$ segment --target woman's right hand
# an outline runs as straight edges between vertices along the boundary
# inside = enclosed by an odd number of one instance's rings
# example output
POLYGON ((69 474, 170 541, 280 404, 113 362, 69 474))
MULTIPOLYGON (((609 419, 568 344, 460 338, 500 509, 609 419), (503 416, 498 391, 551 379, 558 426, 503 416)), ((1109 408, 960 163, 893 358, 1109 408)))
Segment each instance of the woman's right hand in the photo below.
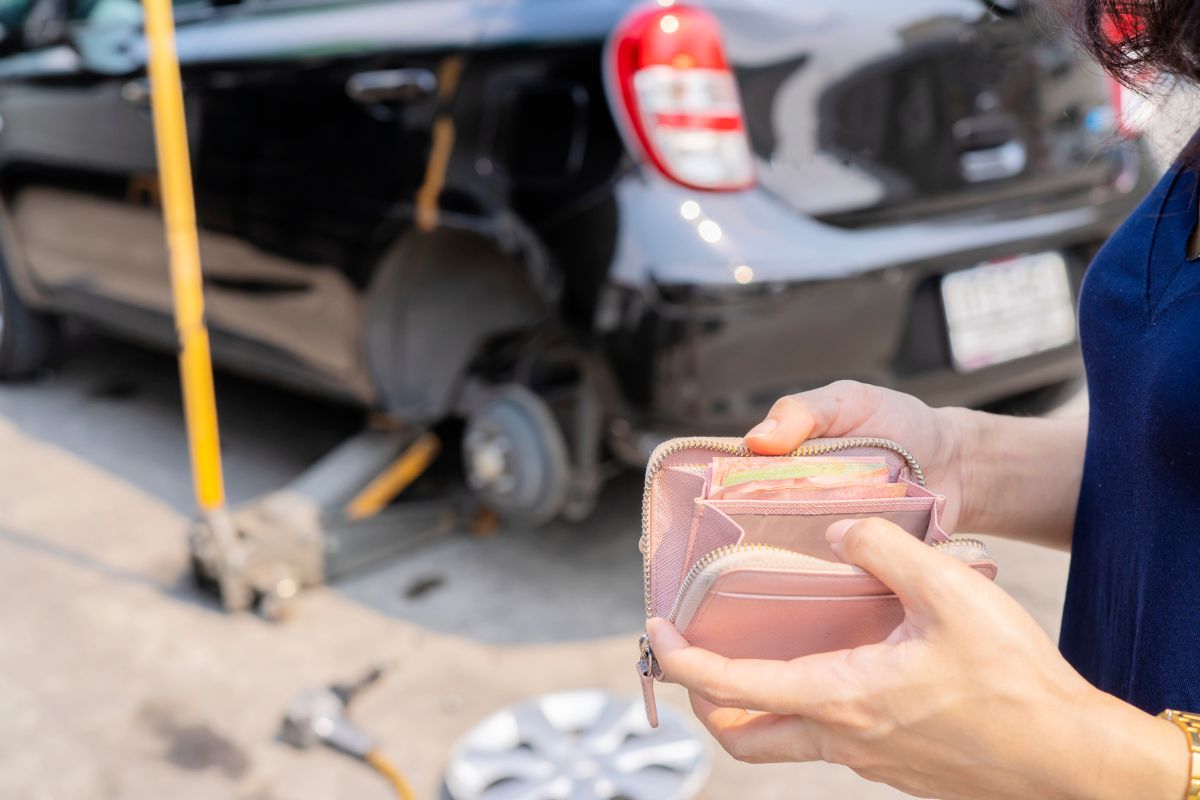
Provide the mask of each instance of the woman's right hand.
POLYGON ((780 398, 773 406, 766 419, 745 436, 746 445, 754 452, 765 455, 783 455, 800 446, 806 439, 824 437, 873 436, 891 439, 909 450, 922 466, 929 483, 947 496, 947 505, 942 520, 943 527, 952 533, 963 519, 964 506, 970 507, 966 475, 970 470, 969 459, 964 454, 972 412, 957 408, 933 409, 915 397, 884 388, 851 381, 839 381, 821 388, 780 398))
POLYGON ((688 688, 696 715, 729 753, 750 763, 824 760, 844 764, 870 780, 882 781, 918 797, 959 798, 1170 800, 1183 797, 1189 756, 1184 738, 1172 722, 1155 718, 1089 685, 1066 661, 1034 619, 1006 592, 949 554, 923 544, 893 523, 878 518, 834 522, 824 534, 837 558, 872 574, 894 591, 904 608, 904 619, 883 642, 789 660, 731 659, 692 645, 665 619, 651 619, 647 631, 666 680, 688 688))

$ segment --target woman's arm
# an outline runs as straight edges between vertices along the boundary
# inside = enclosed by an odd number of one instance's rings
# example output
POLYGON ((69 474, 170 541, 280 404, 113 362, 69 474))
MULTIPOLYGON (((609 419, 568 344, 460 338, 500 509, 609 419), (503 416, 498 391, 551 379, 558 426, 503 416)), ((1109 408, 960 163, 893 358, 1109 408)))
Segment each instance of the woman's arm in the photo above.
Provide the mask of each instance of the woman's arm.
POLYGON ((954 425, 960 454, 956 458, 961 476, 963 503, 959 526, 962 530, 989 533, 1062 549, 1070 549, 1082 472, 1087 433, 1086 418, 1060 419, 1017 418, 960 409, 944 409, 938 411, 954 425))
POLYGON ((932 409, 914 397, 883 388, 850 381, 840 381, 822 388, 784 397, 775 403, 766 419, 745 436, 750 449, 761 454, 783 454, 816 437, 879 436, 894 440, 910 450, 920 461, 931 486, 949 498, 943 522, 947 530, 995 534, 1062 548, 1069 548, 1080 483, 1087 420, 1047 420, 1007 417, 956 408, 932 409))

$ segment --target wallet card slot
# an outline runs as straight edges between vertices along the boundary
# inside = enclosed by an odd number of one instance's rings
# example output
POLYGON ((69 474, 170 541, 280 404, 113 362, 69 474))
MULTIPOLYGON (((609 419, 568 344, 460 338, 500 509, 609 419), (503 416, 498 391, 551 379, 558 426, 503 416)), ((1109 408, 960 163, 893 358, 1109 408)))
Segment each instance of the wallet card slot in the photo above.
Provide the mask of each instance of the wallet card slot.
POLYGON ((711 507, 707 501, 695 500, 691 528, 687 542, 686 554, 671 593, 673 602, 685 577, 695 564, 707 554, 722 547, 737 544, 743 535, 742 529, 729 517, 720 511, 711 507))
POLYGON ((902 497, 888 498, 863 498, 859 499, 805 500, 794 499, 790 500, 758 499, 751 498, 707 500, 716 503, 731 503, 761 504, 766 508, 774 507, 782 509, 781 513, 786 513, 789 508, 816 507, 822 505, 832 508, 849 507, 854 504, 863 504, 863 509, 880 508, 887 508, 888 504, 896 504, 896 508, 906 508, 921 501, 932 501, 940 496, 925 488, 904 478, 896 482, 905 485, 906 494, 902 497))
POLYGON ((728 514, 752 513, 765 515, 794 516, 843 513, 880 513, 890 511, 901 511, 930 510, 937 500, 933 495, 926 497, 913 496, 909 497, 850 500, 707 500, 702 502, 710 504, 728 514))
POLYGON ((718 583, 686 625, 680 627, 682 634, 693 644, 730 658, 747 658, 788 660, 816 653, 851 648, 882 641, 903 621, 904 609, 895 595, 827 596, 797 594, 787 595, 765 595, 725 592, 718 583))
POLYGON ((894 523, 917 538, 924 538, 929 527, 931 515, 931 505, 923 509, 805 514, 732 514, 724 512, 742 531, 738 544, 764 544, 789 550, 829 561, 840 561, 826 542, 825 532, 832 523, 846 519, 882 518, 894 523))
POLYGON ((685 571, 694 525, 693 517, 695 500, 702 492, 707 473, 706 466, 676 466, 663 469, 653 486, 650 503, 655 512, 654 524, 650 526, 644 552, 649 565, 650 591, 650 605, 653 613, 662 614, 673 604, 681 579, 681 570, 685 571))
POLYGON ((925 538, 930 528, 935 497, 902 498, 862 501, 728 501, 696 500, 684 557, 674 573, 670 594, 674 597, 687 574, 700 559, 719 548, 737 544, 765 544, 836 563, 841 562, 829 547, 824 534, 829 525, 841 519, 879 517, 891 521, 918 538, 925 538))
MULTIPOLYGON (((710 500, 704 501, 728 516, 739 526, 746 517, 795 517, 799 519, 823 517, 823 523, 799 521, 797 525, 804 528, 807 537, 802 540, 799 551, 825 558, 833 556, 823 542, 824 526, 815 532, 817 524, 826 526, 839 519, 854 518, 879 517, 893 522, 918 538, 930 543, 946 539, 939 525, 941 497, 913 483, 901 481, 906 484, 908 495, 900 498, 882 498, 855 500, 710 500)), ((796 549, 773 538, 762 539, 752 536, 742 540, 746 542, 758 542, 796 549)))

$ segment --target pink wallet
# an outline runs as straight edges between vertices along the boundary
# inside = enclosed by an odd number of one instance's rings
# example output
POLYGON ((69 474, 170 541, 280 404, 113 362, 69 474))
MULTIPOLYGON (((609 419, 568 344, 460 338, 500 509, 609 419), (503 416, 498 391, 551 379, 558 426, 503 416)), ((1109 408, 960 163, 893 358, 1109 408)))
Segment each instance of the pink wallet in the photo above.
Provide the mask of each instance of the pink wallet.
MULTIPOLYGON (((905 612, 896 596, 884 584, 860 568, 839 561, 823 537, 828 525, 839 519, 877 517, 888 519, 931 546, 940 548, 994 580, 998 568, 981 541, 949 537, 938 524, 946 499, 926 488, 921 466, 905 448, 889 440, 871 437, 810 440, 789 456, 872 457, 888 464, 888 482, 904 484, 903 496, 849 500, 710 500, 706 496, 710 464, 715 457, 752 456, 739 438, 687 438, 671 439, 656 448, 648 464, 643 498, 641 539, 646 617, 666 617, 693 644, 729 657, 783 660, 883 641, 902 620, 905 612)), ((658 726, 653 684, 664 677, 646 636, 641 637, 638 667, 649 724, 658 726)))

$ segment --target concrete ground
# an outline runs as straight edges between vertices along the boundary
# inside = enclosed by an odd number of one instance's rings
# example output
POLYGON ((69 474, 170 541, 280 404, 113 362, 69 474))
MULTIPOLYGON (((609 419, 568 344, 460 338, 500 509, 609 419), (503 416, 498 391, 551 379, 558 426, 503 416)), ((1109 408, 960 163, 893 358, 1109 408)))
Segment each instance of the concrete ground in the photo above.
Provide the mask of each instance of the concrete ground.
MULTIPOLYGON (((281 709, 300 690, 351 677, 380 660, 395 660, 395 669, 353 712, 411 777, 421 798, 437 797, 448 750, 455 739, 489 711, 530 695, 564 688, 597 687, 625 695, 637 692, 631 665, 641 621, 637 475, 617 482, 587 524, 501 533, 485 539, 457 533, 363 575, 303 595, 292 620, 280 625, 223 613, 189 584, 183 533, 192 507, 175 369, 172 360, 99 338, 83 340, 60 370, 33 384, 0 388, 0 778, 0 798, 19 800, 299 800, 391 797, 384 785, 364 766, 329 751, 294 752, 275 738, 281 709)), ((356 425, 354 414, 222 375, 218 380, 229 488, 236 501, 284 483, 356 425)), ((863 782, 846 769, 825 765, 747 767, 717 751, 704 798, 896 799, 900 793, 863 782)), ((1067 564, 1066 554, 997 541, 1002 583, 1055 634, 1067 564)), ((666 702, 683 709, 679 693, 663 687, 666 702)))

